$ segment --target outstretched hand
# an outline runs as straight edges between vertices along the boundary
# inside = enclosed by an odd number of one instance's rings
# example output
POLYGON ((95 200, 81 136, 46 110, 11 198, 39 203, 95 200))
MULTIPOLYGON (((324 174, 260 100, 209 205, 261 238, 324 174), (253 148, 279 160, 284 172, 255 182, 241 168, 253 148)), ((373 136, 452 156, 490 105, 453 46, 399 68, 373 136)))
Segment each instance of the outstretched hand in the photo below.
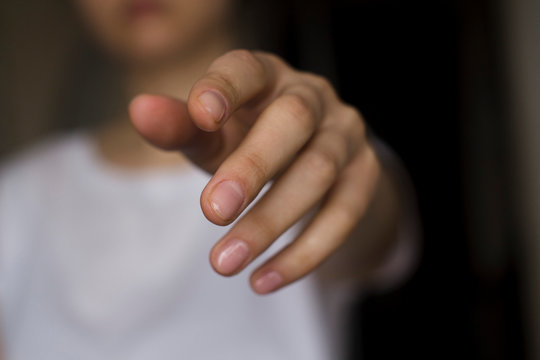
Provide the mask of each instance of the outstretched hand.
POLYGON ((181 150, 193 162, 214 175, 201 194, 201 205, 204 215, 215 224, 226 225, 237 219, 269 180, 275 180, 270 190, 239 219, 226 235, 213 248, 210 255, 211 264, 218 273, 229 276, 239 272, 267 248, 283 233, 313 208, 317 210, 311 221, 294 241, 257 269, 251 276, 251 285, 257 293, 268 293, 295 281, 313 270, 343 244, 365 213, 375 193, 381 172, 381 166, 366 136, 364 120, 356 109, 342 102, 329 82, 320 76, 295 70, 278 57, 269 53, 234 50, 216 59, 209 68, 205 76, 195 83, 186 102, 168 97, 153 95, 139 95, 130 104, 130 115, 134 126, 149 142, 164 149, 181 150))

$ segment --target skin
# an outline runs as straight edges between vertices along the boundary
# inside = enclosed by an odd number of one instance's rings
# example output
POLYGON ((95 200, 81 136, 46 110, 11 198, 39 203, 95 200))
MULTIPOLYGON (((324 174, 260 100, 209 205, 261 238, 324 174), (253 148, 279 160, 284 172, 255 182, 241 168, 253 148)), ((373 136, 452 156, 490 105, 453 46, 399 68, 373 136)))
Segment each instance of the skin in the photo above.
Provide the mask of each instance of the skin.
POLYGON ((126 95, 135 95, 129 106, 130 126, 121 118, 97 132, 96 137, 104 158, 118 166, 134 168, 178 166, 188 160, 214 175, 201 193, 201 208, 207 219, 216 225, 227 225, 240 218, 225 236, 216 243, 210 253, 210 263, 217 272, 226 276, 237 274, 266 249, 287 229, 310 213, 310 220, 296 240, 251 274, 251 286, 259 295, 273 292, 316 270, 324 283, 347 278, 369 278, 394 242, 399 214, 399 199, 394 184, 367 138, 365 122, 358 110, 342 101, 330 83, 322 77, 294 69, 276 55, 259 51, 239 50, 223 51, 232 47, 227 21, 233 5, 229 0, 183 0, 163 2, 168 12, 155 12, 144 17, 122 18, 120 9, 128 2, 117 0, 77 0, 77 5, 92 34, 115 59, 124 65, 126 95), (274 181, 270 190, 248 211, 244 211, 270 179, 274 181), (142 142, 133 129, 156 148, 183 153, 181 157, 158 151, 142 142))

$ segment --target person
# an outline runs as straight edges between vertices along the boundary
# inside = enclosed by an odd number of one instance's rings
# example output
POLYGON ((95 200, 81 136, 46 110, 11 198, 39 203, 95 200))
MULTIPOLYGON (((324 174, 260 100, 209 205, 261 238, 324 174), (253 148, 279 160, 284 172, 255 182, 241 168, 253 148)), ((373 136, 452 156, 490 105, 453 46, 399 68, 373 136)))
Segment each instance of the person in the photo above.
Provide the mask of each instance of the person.
POLYGON ((394 265, 404 248, 399 233, 404 216, 404 197, 393 172, 388 149, 367 135, 366 124, 358 110, 342 101, 328 80, 293 68, 276 55, 262 51, 237 49, 231 26, 234 0, 76 0, 75 4, 92 36, 121 67, 125 97, 132 98, 128 111, 99 128, 50 139, 7 161, 0 173, 0 216, 2 337, 6 359, 166 359, 179 358, 202 359, 339 359, 339 326, 336 304, 344 293, 339 288, 369 282, 390 267, 398 274, 408 267, 394 265), (209 258, 214 271, 231 279, 222 279, 202 260, 214 241, 209 258))

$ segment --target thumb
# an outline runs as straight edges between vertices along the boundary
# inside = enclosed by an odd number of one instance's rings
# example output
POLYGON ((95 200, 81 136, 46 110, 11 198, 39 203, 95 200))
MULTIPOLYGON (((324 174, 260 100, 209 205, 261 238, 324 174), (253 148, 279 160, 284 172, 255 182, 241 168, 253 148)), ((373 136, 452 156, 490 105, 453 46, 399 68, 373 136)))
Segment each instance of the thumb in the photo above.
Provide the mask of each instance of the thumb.
MULTIPOLYGON (((225 127, 213 132, 209 132, 199 129, 191 119, 185 102, 167 96, 142 94, 134 98, 129 105, 129 113, 131 121, 136 130, 149 142, 155 146, 165 150, 180 150, 193 162, 206 171, 213 173, 221 163, 226 155, 240 141, 224 141, 225 136, 230 130, 225 127), (229 146, 224 146, 226 142, 229 146)), ((238 136, 226 136, 230 140, 238 136)))
POLYGON ((139 95, 132 100, 129 106, 129 113, 132 123, 135 128, 144 138, 157 147, 167 150, 176 150, 189 145, 201 132, 189 118, 186 104, 180 101, 166 96, 148 95, 139 95))

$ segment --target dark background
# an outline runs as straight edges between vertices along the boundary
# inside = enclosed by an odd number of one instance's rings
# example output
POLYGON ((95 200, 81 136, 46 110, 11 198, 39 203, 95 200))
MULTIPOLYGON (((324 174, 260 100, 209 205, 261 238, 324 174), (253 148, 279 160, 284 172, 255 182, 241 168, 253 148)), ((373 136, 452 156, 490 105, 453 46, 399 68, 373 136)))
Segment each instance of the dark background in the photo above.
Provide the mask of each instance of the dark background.
POLYGON ((363 354, 366 359, 408 358, 519 359, 524 357, 524 351, 520 307, 520 289, 515 242, 520 238, 513 225, 510 200, 504 155, 509 150, 505 141, 505 104, 502 100, 503 72, 497 44, 497 10, 494 2, 484 1, 345 1, 333 3, 334 32, 339 83, 344 97, 358 106, 377 133, 393 147, 406 164, 416 188, 424 233, 423 257, 418 272, 400 289, 388 294, 374 294, 358 302, 354 310, 353 326, 356 330, 350 340, 353 360, 363 354), (353 55, 351 46, 359 50, 353 55))
POLYGON ((379 359, 402 358, 523 359, 526 353, 520 304, 523 300, 519 260, 520 232, 516 226, 509 161, 511 150, 506 134, 509 126, 505 96, 505 65, 502 54, 499 5, 496 1, 392 0, 312 2, 307 10, 296 12, 294 33, 297 37, 289 48, 292 61, 333 78, 345 100, 357 106, 375 132, 393 148, 408 168, 416 189, 424 233, 422 259, 418 269, 408 282, 388 293, 373 292, 358 300, 351 312, 350 358, 379 359), (331 56, 323 56, 324 47, 331 49, 331 56), (299 56, 297 43, 304 44, 299 56))

